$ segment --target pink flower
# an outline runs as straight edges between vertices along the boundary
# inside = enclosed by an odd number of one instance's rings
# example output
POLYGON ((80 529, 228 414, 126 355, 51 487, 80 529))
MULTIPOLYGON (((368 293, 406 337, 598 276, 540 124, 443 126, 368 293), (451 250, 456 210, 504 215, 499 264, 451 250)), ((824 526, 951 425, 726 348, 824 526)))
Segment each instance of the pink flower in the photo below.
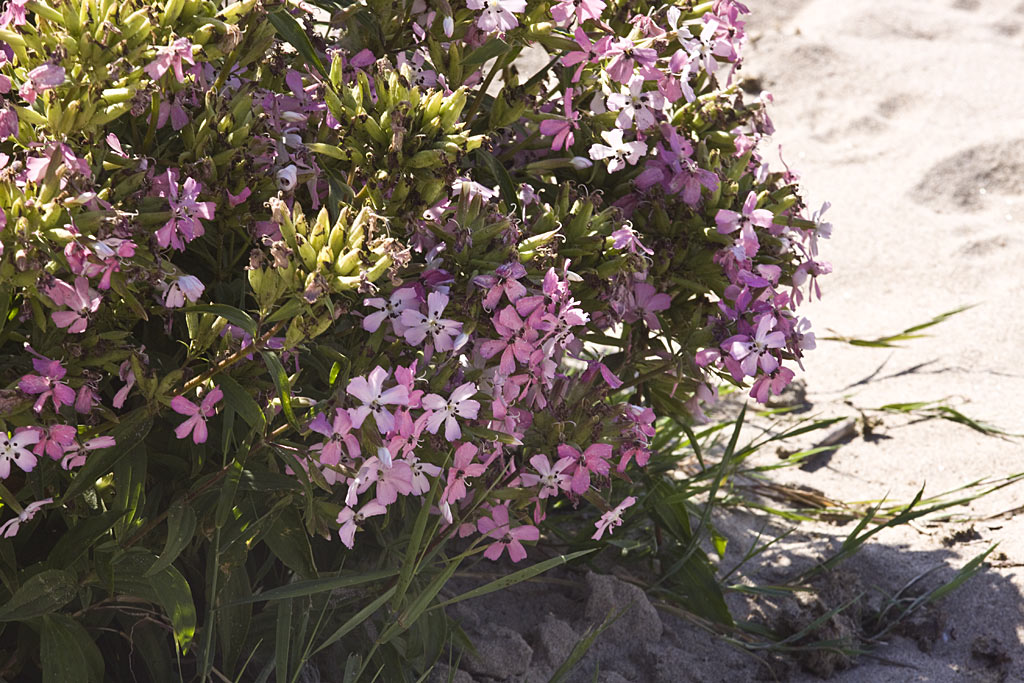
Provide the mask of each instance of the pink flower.
POLYGON ((171 407, 176 412, 189 417, 175 429, 175 434, 178 439, 185 439, 191 432, 194 443, 199 444, 206 442, 208 435, 206 421, 216 413, 215 405, 223 398, 223 392, 218 386, 207 393, 199 406, 182 396, 175 396, 171 401, 171 407))
POLYGON ((39 94, 63 84, 67 78, 63 67, 52 64, 46 64, 35 68, 28 72, 26 80, 19 89, 19 93, 29 104, 34 103, 39 94))
POLYGON ((412 475, 412 488, 411 493, 414 495, 421 495, 429 491, 431 487, 431 483, 428 477, 437 477, 441 472, 441 468, 428 462, 420 461, 414 454, 410 454, 406 460, 410 467, 412 475))
POLYGON ((337 517, 337 521, 340 525, 339 534, 340 539, 345 546, 351 549, 354 545, 354 537, 355 533, 362 523, 369 517, 381 515, 386 513, 386 507, 375 500, 367 502, 357 513, 350 507, 343 508, 337 517))
POLYGON ((563 101, 565 119, 546 119, 540 122, 540 130, 541 134, 554 137, 551 148, 556 151, 560 149, 568 150, 574 144, 574 137, 573 130, 578 130, 580 114, 574 111, 572 106, 573 90, 571 87, 566 89, 563 101))
POLYGON ((518 281, 527 275, 525 268, 516 260, 496 267, 494 275, 488 274, 473 277, 473 283, 479 286, 489 288, 483 299, 483 305, 486 310, 492 311, 497 305, 503 292, 511 303, 514 303, 527 294, 526 287, 518 281))
POLYGON ((73 443, 64 454, 61 460, 61 468, 68 471, 78 468, 85 464, 87 458, 86 454, 90 451, 112 447, 116 445, 115 437, 109 436, 91 438, 80 446, 76 443, 73 443))
POLYGON ((560 459, 552 466, 547 456, 543 454, 537 454, 531 457, 530 462, 537 474, 526 472, 521 475, 523 485, 528 487, 539 486, 538 498, 542 499, 556 495, 562 490, 569 491, 570 476, 563 471, 573 463, 568 459, 560 459))
POLYGON ((205 288, 202 282, 197 278, 191 275, 183 275, 175 280, 167 290, 164 296, 164 305, 168 308, 178 308, 184 306, 185 301, 187 300, 193 303, 199 300, 203 293, 205 288))
POLYGON ((604 56, 612 58, 610 63, 606 66, 606 71, 611 79, 617 82, 625 84, 629 83, 637 66, 650 68, 654 66, 658 57, 657 51, 653 48, 637 47, 629 38, 623 38, 611 44, 604 56))
POLYGON ((562 26, 568 26, 574 19, 577 24, 581 24, 588 19, 599 20, 606 5, 603 0, 560 0, 551 9, 552 18, 562 26))
POLYGON ((672 301, 670 295, 663 293, 657 293, 654 287, 646 282, 637 282, 634 287, 633 296, 634 312, 626 316, 627 323, 637 320, 636 313, 640 313, 648 327, 653 330, 661 330, 661 325, 655 313, 669 309, 672 301))
POLYGON ((366 464, 372 466, 376 469, 375 490, 377 502, 385 506, 395 502, 399 494, 406 496, 413 492, 413 470, 405 460, 390 460, 390 455, 386 448, 381 447, 378 452, 387 457, 387 462, 381 457, 369 459, 366 464))
POLYGON ((63 280, 57 279, 45 293, 59 306, 66 306, 72 310, 52 312, 51 317, 58 328, 66 328, 69 333, 82 333, 87 328, 89 316, 97 310, 102 300, 101 295, 90 287, 87 278, 80 276, 75 279, 75 284, 73 288, 63 280))
POLYGON ((537 541, 539 537, 539 530, 535 526, 523 525, 512 528, 509 522, 508 509, 506 505, 500 505, 492 508, 490 517, 482 517, 477 524, 477 528, 483 535, 497 540, 485 550, 484 556, 492 560, 497 560, 507 548, 509 557, 513 562, 519 562, 527 556, 526 550, 520 541, 537 541))
POLYGON ((181 37, 169 45, 156 47, 156 58, 145 67, 144 71, 154 80, 161 78, 169 69, 173 69, 174 75, 178 82, 184 83, 184 75, 182 65, 182 61, 195 65, 192 55, 192 44, 187 38, 181 37))
POLYGON ((429 334, 434 348, 440 351, 452 351, 455 346, 455 340, 461 331, 463 325, 458 322, 440 318, 449 301, 448 295, 440 292, 430 292, 427 298, 427 314, 425 315, 417 309, 409 308, 402 311, 401 322, 406 328, 403 334, 406 341, 411 345, 419 346, 429 334))
MULTIPOLYGON (((353 425, 349 413, 343 409, 337 407, 333 421, 329 423, 324 413, 319 413, 310 424, 311 430, 324 436, 328 439, 317 447, 320 452, 319 458, 321 465, 336 466, 341 464, 342 444, 344 444, 349 461, 361 455, 360 441, 351 432, 353 425)), ((327 477, 328 472, 324 473, 329 482, 333 484, 334 470, 328 470, 332 476, 327 477)))
POLYGON ((10 476, 12 462, 25 472, 30 472, 37 463, 37 457, 26 447, 37 443, 40 438, 39 430, 22 428, 12 436, 4 432, 0 432, 0 479, 6 479, 10 476))
POLYGON ((749 230, 752 234, 753 225, 767 229, 771 227, 774 218, 772 212, 765 209, 756 209, 757 203, 757 194, 751 190, 744 203, 741 213, 721 208, 716 214, 715 219, 718 232, 722 234, 728 234, 741 229, 744 234, 749 230))
POLYGON ((48 430, 40 430, 40 437, 33 450, 34 454, 38 456, 48 455, 52 460, 59 461, 63 458, 65 452, 75 443, 77 434, 75 427, 69 425, 55 424, 50 426, 48 430))
POLYGON ((589 489, 591 473, 606 477, 610 470, 608 459, 612 456, 612 445, 598 443, 590 446, 581 454, 577 449, 567 444, 559 445, 557 450, 560 461, 565 461, 565 468, 574 467, 570 489, 575 495, 581 495, 589 489))
POLYGON ((446 485, 440 500, 444 503, 451 504, 465 497, 467 493, 465 478, 470 477, 478 477, 486 471, 486 465, 481 463, 473 464, 473 460, 478 452, 478 446, 468 442, 460 445, 454 453, 453 466, 449 468, 446 485))
POLYGON ((604 36, 593 43, 581 26, 577 26, 574 33, 575 40, 581 49, 576 51, 571 51, 561 58, 561 64, 566 67, 577 66, 572 78, 571 82, 575 83, 579 81, 583 70, 588 64, 596 64, 608 51, 611 45, 611 36, 604 36))
POLYGON ((443 422, 445 426, 445 436, 448 441, 454 441, 461 438, 461 431, 456 416, 466 419, 476 419, 480 406, 479 402, 470 398, 479 390, 474 383, 465 383, 453 390, 448 400, 437 394, 428 394, 422 398, 422 406, 432 412, 426 423, 427 430, 435 435, 443 422))
POLYGON ((363 329, 372 333, 376 331, 385 320, 390 320, 392 327, 392 331, 397 335, 403 335, 406 329, 401 320, 402 312, 407 309, 416 307, 417 294, 412 287, 404 287, 393 292, 389 300, 377 297, 364 300, 365 305, 379 310, 366 316, 362 322, 363 329))
POLYGON ((785 346, 785 335, 779 331, 770 331, 775 327, 776 321, 772 315, 765 314, 760 317, 753 338, 746 335, 737 335, 724 341, 722 347, 727 350, 732 358, 740 362, 740 369, 748 376, 754 376, 759 366, 766 373, 773 373, 779 365, 777 358, 771 353, 771 349, 777 349, 785 346))
POLYGON ((622 129, 632 128, 634 123, 637 130, 645 130, 657 126, 657 116, 663 111, 665 104, 664 96, 656 91, 643 91, 644 79, 641 75, 635 75, 630 79, 628 87, 624 87, 620 93, 612 93, 607 98, 607 106, 611 110, 620 112, 616 120, 616 125, 622 129))
POLYGON ((606 530, 611 534, 613 528, 620 526, 623 522, 622 515, 625 510, 633 505, 636 501, 636 497, 630 496, 622 501, 618 506, 602 515, 599 521, 595 523, 596 531, 592 538, 594 540, 600 540, 606 530))
POLYGON ((162 247, 171 246, 183 252, 185 244, 203 235, 204 231, 200 218, 210 220, 214 218, 215 202, 198 202, 197 198, 201 190, 201 184, 191 177, 186 179, 179 190, 177 169, 169 169, 165 174, 158 177, 154 182, 158 196, 167 198, 172 211, 172 217, 156 233, 157 242, 162 247))
POLYGON ((24 375, 19 382, 19 390, 29 394, 40 394, 33 407, 35 412, 41 412, 47 398, 52 400, 54 411, 59 412, 62 405, 72 405, 75 400, 75 391, 66 384, 60 381, 66 375, 66 371, 58 361, 40 357, 33 360, 33 367, 39 375, 24 375))
POLYGON ((5 538, 13 538, 18 532, 21 525, 33 519, 37 512, 45 506, 53 502, 52 498, 45 499, 33 502, 25 506, 22 512, 15 517, 0 525, 0 534, 5 538))
POLYGON ((394 416, 386 406, 391 405, 408 405, 409 397, 408 389, 400 384, 385 391, 382 386, 389 373, 378 365, 369 374, 367 379, 359 376, 353 378, 346 389, 347 393, 362 401, 363 405, 350 411, 353 427, 359 429, 368 415, 373 414, 379 431, 383 434, 389 433, 394 427, 394 416))
POLYGON ((29 0, 8 0, 7 6, 2 14, 0 14, 0 28, 7 28, 11 26, 17 27, 26 24, 26 5, 29 0))
POLYGON ((499 371, 506 376, 515 372, 517 359, 520 363, 527 363, 536 347, 536 342, 539 336, 537 330, 527 326, 517 312, 515 306, 508 305, 492 318, 495 329, 503 338, 499 340, 488 340, 483 342, 480 347, 480 352, 484 359, 489 359, 501 352, 499 371))
POLYGON ((523 13, 526 9, 526 0, 467 0, 466 6, 470 9, 483 10, 476 23, 481 30, 487 33, 510 30, 518 25, 518 21, 513 13, 523 13))

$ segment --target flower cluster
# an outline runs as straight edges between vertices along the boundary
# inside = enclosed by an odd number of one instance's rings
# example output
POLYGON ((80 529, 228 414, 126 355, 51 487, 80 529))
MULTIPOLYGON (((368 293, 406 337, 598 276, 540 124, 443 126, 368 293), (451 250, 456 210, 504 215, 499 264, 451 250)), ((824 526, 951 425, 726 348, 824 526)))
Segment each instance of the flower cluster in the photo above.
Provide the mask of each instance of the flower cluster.
POLYGON ((814 337, 796 310, 830 266, 818 259, 818 240, 830 234, 819 212, 807 216, 792 173, 771 171, 756 149, 771 129, 767 93, 747 104, 736 82, 747 8, 732 0, 632 13, 626 3, 598 1, 469 0, 458 13, 412 5, 413 22, 383 9, 379 35, 334 25, 299 50, 282 50, 263 4, 240 2, 212 14, 201 2, 156 21, 132 2, 97 20, 91 4, 71 0, 64 13, 8 3, 0 65, 0 174, 0 269, 8 393, 0 401, 0 479, 27 474, 49 498, 25 505, 2 531, 13 536, 55 499, 98 449, 132 449, 144 442, 195 460, 192 472, 221 478, 236 466, 294 478, 303 495, 253 501, 254 509, 301 502, 307 530, 333 535, 351 549, 378 517, 430 500, 446 534, 475 534, 487 557, 522 559, 557 500, 598 505, 595 539, 611 533, 637 499, 612 493, 612 481, 649 462, 658 416, 699 421, 722 380, 746 387, 759 402, 783 390, 814 337), (107 36, 123 58, 111 64, 72 15, 120 25, 107 36), (541 73, 521 84, 512 60, 531 41, 553 58, 541 73), (78 46, 73 59, 61 36, 78 46))

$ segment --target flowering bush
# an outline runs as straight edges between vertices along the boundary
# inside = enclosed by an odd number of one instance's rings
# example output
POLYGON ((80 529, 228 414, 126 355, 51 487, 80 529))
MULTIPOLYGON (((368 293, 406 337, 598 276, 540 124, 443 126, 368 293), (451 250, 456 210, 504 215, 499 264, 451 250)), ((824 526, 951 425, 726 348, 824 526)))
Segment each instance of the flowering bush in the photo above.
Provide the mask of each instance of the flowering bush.
POLYGON ((354 653, 366 639, 367 658, 352 665, 360 673, 389 646, 425 668, 438 650, 428 607, 461 560, 474 554, 523 560, 552 510, 589 501, 594 541, 607 540, 637 498, 612 496, 610 484, 649 462, 658 418, 700 422, 721 380, 748 387, 758 402, 783 389, 815 337, 795 310, 829 266, 817 260, 817 239, 829 236, 819 212, 807 217, 793 173, 769 171, 756 146, 771 130, 766 93, 748 102, 736 83, 746 7, 732 0, 664 6, 609 1, 489 0, 341 4, 330 15, 305 4, 176 0, 142 2, 8 0, 0 19, 0 173, 0 344, 4 348, 0 405, 0 495, 11 516, 3 526, 4 622, 0 647, 12 654, 4 675, 40 669, 46 680, 98 680, 148 667, 154 681, 173 669, 203 679, 271 667, 288 676, 316 649, 345 638, 354 653), (341 587, 354 592, 323 604, 319 622, 302 601, 341 587), (459 554, 445 560, 446 541, 462 537, 459 554), (377 614, 375 636, 354 628, 377 614), (526 48, 544 65, 526 74, 526 48), (277 633, 273 662, 259 649, 277 633), (333 619, 341 625, 326 640, 317 634, 333 619))

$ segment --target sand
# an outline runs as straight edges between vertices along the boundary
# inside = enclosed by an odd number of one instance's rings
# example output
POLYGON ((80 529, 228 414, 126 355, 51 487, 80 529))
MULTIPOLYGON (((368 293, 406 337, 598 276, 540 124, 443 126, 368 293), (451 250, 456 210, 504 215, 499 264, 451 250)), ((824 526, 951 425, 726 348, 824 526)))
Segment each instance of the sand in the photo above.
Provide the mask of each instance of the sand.
MULTIPOLYGON (((904 0, 896 4, 858 0, 751 0, 750 43, 742 75, 775 94, 772 112, 784 161, 801 172, 805 195, 813 207, 828 199, 835 236, 822 249, 836 271, 822 282, 826 298, 806 308, 820 337, 837 334, 867 338, 890 334, 961 306, 974 306, 897 349, 872 349, 825 341, 806 360, 806 415, 853 417, 855 430, 837 451, 804 467, 775 471, 773 483, 814 488, 833 500, 910 500, 921 487, 931 496, 977 480, 1024 472, 1024 441, 992 438, 955 423, 871 411, 892 402, 940 401, 1012 433, 1024 434, 1024 306, 1024 3, 1007 0, 904 0)), ((837 680, 846 681, 1024 681, 1024 517, 1013 513, 1024 504, 1024 482, 952 510, 960 519, 928 521, 879 533, 857 556, 820 581, 816 597, 754 604, 737 595, 729 598, 738 616, 753 616, 778 629, 795 629, 845 601, 860 598, 846 615, 830 620, 818 638, 863 638, 865 618, 915 577, 927 574, 909 593, 936 586, 994 543, 1000 544, 983 570, 963 587, 873 644, 870 654, 851 661, 842 657, 784 658, 766 666, 667 611, 655 609, 629 582, 566 571, 453 610, 478 645, 478 656, 463 659, 454 681, 545 681, 580 634, 614 606, 634 605, 619 624, 601 638, 569 681, 653 681, 837 680)), ((836 551, 853 524, 807 523, 749 568, 746 582, 780 582, 836 551)), ((723 566, 738 559, 763 523, 750 513, 724 512, 714 521, 730 540, 723 566)))

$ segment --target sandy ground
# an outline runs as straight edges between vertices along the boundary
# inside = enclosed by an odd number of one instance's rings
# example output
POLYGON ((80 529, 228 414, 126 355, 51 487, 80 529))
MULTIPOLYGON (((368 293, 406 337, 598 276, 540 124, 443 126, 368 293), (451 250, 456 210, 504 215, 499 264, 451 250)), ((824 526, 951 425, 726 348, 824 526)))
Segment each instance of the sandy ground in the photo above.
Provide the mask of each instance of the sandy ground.
MULTIPOLYGON (((1024 472, 1024 441, 995 439, 952 422, 870 412, 888 403, 943 400, 963 412, 1014 433, 1024 433, 1024 366, 1024 3, 1013 0, 751 0, 750 45, 742 74, 775 94, 774 118, 784 160, 802 173, 805 193, 814 207, 829 199, 835 236, 822 250, 836 272, 824 280, 825 298, 806 310, 818 331, 868 338, 890 334, 958 307, 974 306, 897 350, 871 349, 824 341, 806 362, 807 415, 873 418, 869 439, 862 432, 807 472, 793 467, 772 475, 777 484, 811 486, 834 500, 910 500, 921 487, 931 496, 977 480, 1024 472)), ((914 578, 929 572, 918 587, 933 587, 996 542, 987 568, 935 607, 920 611, 903 629, 887 634, 872 652, 850 664, 841 658, 786 660, 771 670, 671 614, 655 610, 637 589, 613 578, 564 573, 455 610, 477 643, 479 656, 464 658, 455 681, 545 681, 582 631, 616 605, 635 605, 597 644, 571 681, 665 681, 816 680, 825 675, 840 681, 1024 681, 1024 517, 1012 513, 1024 504, 1024 482, 1005 488, 952 512, 971 520, 921 523, 882 532, 860 553, 821 583, 818 598, 751 605, 738 596, 731 598, 737 614, 759 616, 776 628, 795 627, 848 600, 858 599, 848 616, 832 620, 819 638, 857 636, 861 618, 914 578)), ((805 524, 751 568, 750 581, 763 584, 781 581, 834 552, 853 525, 805 524)), ((715 521, 731 540, 724 564, 731 564, 752 541, 761 522, 744 513, 728 513, 715 521)))

